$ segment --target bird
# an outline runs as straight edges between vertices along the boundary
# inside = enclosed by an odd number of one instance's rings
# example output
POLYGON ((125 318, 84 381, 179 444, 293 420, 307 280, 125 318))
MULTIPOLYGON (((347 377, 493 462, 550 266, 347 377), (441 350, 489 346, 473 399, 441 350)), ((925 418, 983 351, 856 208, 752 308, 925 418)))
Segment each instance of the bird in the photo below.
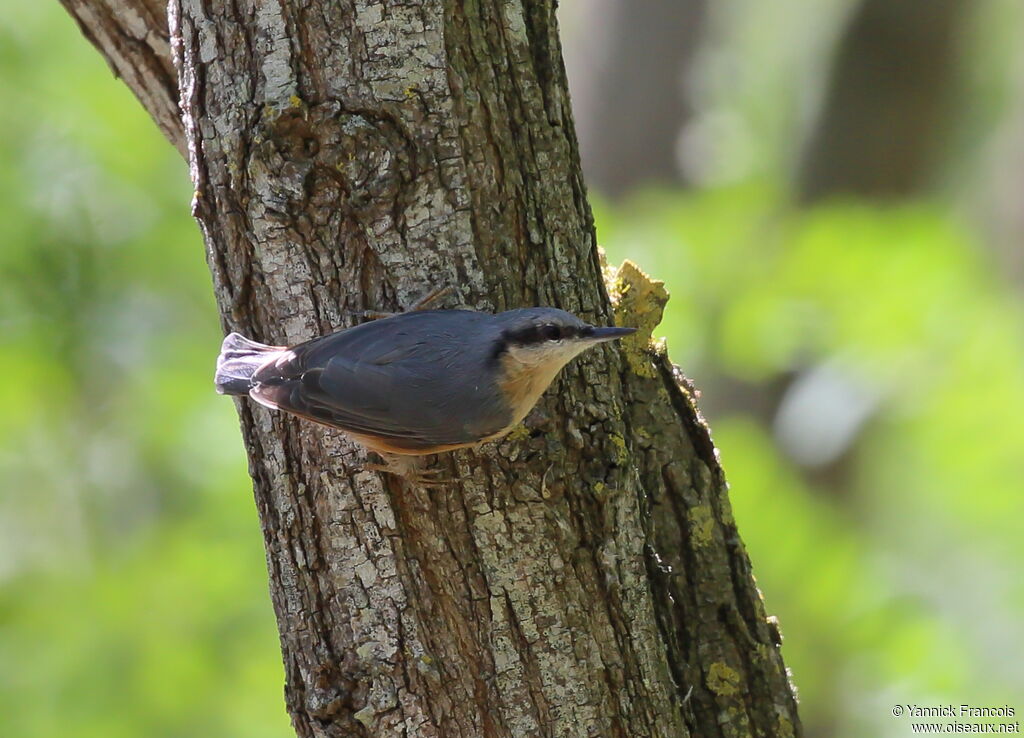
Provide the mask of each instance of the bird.
POLYGON ((475 446, 504 437, 524 419, 567 362, 591 347, 632 334, 636 328, 593 326, 567 311, 549 307, 532 307, 493 313, 465 309, 413 310, 346 328, 290 347, 266 345, 232 332, 223 341, 216 366, 215 387, 220 394, 251 397, 258 404, 346 432, 354 441, 384 458, 387 464, 364 467, 406 475, 418 457, 475 446))

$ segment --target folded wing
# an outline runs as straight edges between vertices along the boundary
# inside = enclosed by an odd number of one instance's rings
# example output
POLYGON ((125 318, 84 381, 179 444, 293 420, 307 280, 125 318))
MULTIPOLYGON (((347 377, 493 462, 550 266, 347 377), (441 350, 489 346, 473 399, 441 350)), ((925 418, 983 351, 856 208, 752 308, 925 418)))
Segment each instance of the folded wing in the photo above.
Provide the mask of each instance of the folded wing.
POLYGON ((492 360, 489 354, 492 315, 467 311, 444 311, 444 320, 437 320, 437 311, 421 311, 368 323, 296 346, 254 374, 251 396, 263 404, 364 436, 380 439, 390 446, 411 451, 471 443, 504 429, 510 417, 493 383, 474 381, 487 373, 478 371, 480 363, 492 360))

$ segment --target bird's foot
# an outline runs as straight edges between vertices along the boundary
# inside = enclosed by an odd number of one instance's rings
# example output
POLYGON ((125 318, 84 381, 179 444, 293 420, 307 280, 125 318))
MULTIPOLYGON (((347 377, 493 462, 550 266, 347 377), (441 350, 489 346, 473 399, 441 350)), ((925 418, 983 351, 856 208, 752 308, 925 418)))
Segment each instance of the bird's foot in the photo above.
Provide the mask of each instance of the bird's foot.
POLYGON ((384 464, 368 463, 364 464, 362 469, 368 471, 376 471, 390 474, 401 477, 411 484, 427 487, 439 487, 444 486, 452 480, 444 475, 446 470, 422 468, 422 457, 380 453, 384 464))
MULTIPOLYGON (((451 292, 452 288, 449 286, 445 286, 433 290, 402 312, 411 312, 426 309, 430 305, 451 292)), ((402 314, 402 313, 369 310, 361 312, 361 316, 365 319, 370 320, 382 319, 402 314)))

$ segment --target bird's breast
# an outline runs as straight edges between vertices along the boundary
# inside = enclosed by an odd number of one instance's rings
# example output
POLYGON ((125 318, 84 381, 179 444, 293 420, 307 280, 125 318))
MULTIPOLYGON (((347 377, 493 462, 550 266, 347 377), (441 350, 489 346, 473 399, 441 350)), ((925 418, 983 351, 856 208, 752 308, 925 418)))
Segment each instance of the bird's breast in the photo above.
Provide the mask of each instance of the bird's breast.
POLYGON ((501 379, 498 383, 501 393, 511 412, 513 425, 518 424, 528 414, 551 383, 564 364, 561 360, 532 364, 525 364, 506 354, 501 359, 501 379))

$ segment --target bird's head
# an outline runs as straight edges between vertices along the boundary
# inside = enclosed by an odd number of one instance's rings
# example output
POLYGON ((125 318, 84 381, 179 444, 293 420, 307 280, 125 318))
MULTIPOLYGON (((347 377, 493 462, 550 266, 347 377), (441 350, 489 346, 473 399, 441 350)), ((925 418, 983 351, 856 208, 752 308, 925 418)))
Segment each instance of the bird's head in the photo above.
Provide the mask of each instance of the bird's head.
POLYGON ((507 365, 518 365, 528 371, 537 371, 553 379, 555 373, 573 358, 587 349, 600 343, 617 339, 635 332, 635 328, 592 326, 569 312, 553 308, 528 308, 505 312, 498 316, 505 325, 497 352, 506 356, 507 365))

